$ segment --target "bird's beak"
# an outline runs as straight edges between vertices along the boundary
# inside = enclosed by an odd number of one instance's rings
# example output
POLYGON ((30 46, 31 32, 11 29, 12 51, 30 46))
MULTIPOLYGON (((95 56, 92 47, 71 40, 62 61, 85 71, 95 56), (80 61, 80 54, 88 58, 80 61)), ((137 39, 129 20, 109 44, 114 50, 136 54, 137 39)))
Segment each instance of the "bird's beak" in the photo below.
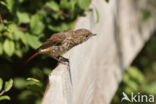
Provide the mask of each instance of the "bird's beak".
POLYGON ((96 36, 96 34, 92 34, 92 36, 96 36))

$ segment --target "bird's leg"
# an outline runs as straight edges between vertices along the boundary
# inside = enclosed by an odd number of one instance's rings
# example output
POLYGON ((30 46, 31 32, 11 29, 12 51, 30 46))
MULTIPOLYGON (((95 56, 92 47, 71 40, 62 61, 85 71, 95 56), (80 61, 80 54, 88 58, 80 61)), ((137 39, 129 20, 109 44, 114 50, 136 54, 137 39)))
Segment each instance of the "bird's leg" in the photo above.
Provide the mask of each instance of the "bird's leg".
POLYGON ((66 65, 70 66, 69 65, 69 59, 66 58, 62 56, 57 56, 59 57, 52 57, 55 59, 60 63, 66 65), (66 64, 66 62, 67 62, 67 63, 66 64))
POLYGON ((66 58, 62 56, 60 56, 59 59, 61 62, 65 62, 69 63, 69 59, 66 58))
POLYGON ((72 79, 70 67, 70 63, 69 59, 66 58, 62 56, 58 56, 60 57, 54 58, 60 63, 68 66, 69 71, 69 75, 71 83, 72 85, 72 79), (67 62, 67 63, 66 64, 66 62, 67 62))

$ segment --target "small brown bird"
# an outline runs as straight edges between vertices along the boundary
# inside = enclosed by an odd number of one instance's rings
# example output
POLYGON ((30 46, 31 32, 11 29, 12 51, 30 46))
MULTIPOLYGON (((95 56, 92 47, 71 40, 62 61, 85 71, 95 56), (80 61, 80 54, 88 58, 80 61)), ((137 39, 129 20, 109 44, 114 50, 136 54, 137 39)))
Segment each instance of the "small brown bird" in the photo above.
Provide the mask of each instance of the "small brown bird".
POLYGON ((79 29, 75 31, 74 30, 70 30, 54 34, 38 48, 36 53, 30 57, 27 61, 28 62, 39 54, 47 54, 53 58, 59 61, 60 62, 64 61, 68 61, 69 60, 63 57, 62 56, 62 55, 75 46, 82 43, 86 41, 91 37, 97 35, 92 33, 89 30, 85 29, 79 29))

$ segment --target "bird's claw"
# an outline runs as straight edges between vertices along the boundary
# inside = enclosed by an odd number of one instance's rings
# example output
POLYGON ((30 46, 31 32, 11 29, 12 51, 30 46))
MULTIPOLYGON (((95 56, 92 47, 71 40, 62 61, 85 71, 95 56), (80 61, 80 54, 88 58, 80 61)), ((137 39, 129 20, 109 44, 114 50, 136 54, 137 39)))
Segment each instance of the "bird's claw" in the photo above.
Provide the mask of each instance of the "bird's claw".
POLYGON ((58 59, 61 64, 68 65, 69 67, 69 59, 68 59, 64 57, 60 56, 59 59, 58 59))
POLYGON ((70 63, 69 59, 68 59, 64 57, 60 56, 59 58, 58 56, 58 62, 62 64, 67 65, 69 70, 69 75, 71 83, 72 85, 72 79, 70 67, 70 63))

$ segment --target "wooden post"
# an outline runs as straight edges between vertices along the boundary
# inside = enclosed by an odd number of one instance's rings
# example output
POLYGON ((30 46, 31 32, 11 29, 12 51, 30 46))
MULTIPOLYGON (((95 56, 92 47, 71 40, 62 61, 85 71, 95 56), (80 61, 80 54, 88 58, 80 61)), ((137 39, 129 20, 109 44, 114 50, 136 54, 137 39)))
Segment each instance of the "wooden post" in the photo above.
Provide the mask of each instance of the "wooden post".
POLYGON ((141 11, 147 7, 148 7, 148 0, 112 0, 108 3, 105 2, 105 0, 93 0, 91 7, 94 10, 91 12, 87 12, 85 17, 80 17, 76 24, 75 29, 82 28, 86 28, 97 34, 97 36, 90 39, 86 42, 80 45, 75 47, 63 56, 70 60, 70 66, 72 78, 72 85, 69 76, 69 68, 66 66, 61 64, 53 71, 49 77, 49 84, 43 99, 42 104, 109 104, 118 87, 120 80, 121 82, 122 75, 124 71, 131 63, 149 38, 151 34, 155 28, 154 21, 152 17, 149 18, 149 20, 145 21, 141 18, 141 11), (98 11, 100 19, 98 23, 96 23, 97 17, 95 10, 96 7, 98 11))

